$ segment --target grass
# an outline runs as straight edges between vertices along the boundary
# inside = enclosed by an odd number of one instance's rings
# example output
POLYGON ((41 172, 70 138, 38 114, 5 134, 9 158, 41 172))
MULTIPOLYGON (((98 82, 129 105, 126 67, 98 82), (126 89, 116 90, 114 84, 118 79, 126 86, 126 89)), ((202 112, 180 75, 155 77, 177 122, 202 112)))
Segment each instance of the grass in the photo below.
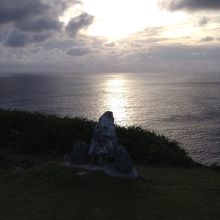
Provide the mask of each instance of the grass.
POLYGON ((146 180, 146 184, 138 180, 126 180, 106 176, 101 173, 89 173, 85 175, 77 175, 77 171, 63 165, 63 155, 70 150, 75 140, 90 141, 96 122, 81 118, 60 117, 53 115, 12 110, 0 110, 0 219, 7 220, 46 220, 50 219, 57 220, 135 220, 176 219, 184 220, 197 219, 204 220, 211 219, 216 220, 220 219, 220 171, 218 167, 213 167, 198 166, 176 142, 154 132, 137 127, 116 127, 120 143, 127 147, 139 173, 146 180))
POLYGON ((140 173, 147 181, 146 184, 136 180, 127 180, 114 178, 105 176, 100 173, 92 173, 82 176, 76 175, 77 172, 64 166, 59 162, 52 163, 45 163, 20 172, 15 172, 15 170, 0 171, 0 213, 1 219, 8 220, 21 220, 25 219, 32 220, 46 220, 50 219, 59 220, 100 220, 125 220, 130 219, 134 220, 153 219, 198 219, 202 220, 213 219, 220 219, 220 172, 203 167, 191 169, 181 168, 142 166, 137 167, 140 173))
MULTIPOLYGON (((13 110, 6 110, 0 109, 0 147, 9 148, 15 151, 28 154, 51 154, 62 157, 68 152, 71 151, 73 143, 78 140, 84 141, 88 143, 90 142, 96 122, 82 118, 59 117, 54 115, 49 115, 41 113, 36 113, 13 110)), ((123 127, 117 126, 116 130, 119 139, 119 143, 126 147, 132 159, 136 162, 141 164, 181 166, 190 167, 196 165, 184 150, 180 146, 176 141, 171 140, 164 136, 148 130, 138 127, 123 127)))

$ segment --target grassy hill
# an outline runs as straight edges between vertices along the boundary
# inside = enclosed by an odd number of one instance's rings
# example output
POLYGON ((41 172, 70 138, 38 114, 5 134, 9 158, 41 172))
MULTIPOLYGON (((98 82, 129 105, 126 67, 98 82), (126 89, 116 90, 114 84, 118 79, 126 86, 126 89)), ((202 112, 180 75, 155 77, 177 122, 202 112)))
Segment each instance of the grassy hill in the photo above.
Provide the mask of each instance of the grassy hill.
POLYGON ((59 162, 40 164, 39 166, 22 171, 15 170, 0 172, 0 213, 1 219, 8 220, 19 220, 23 219, 32 220, 46 220, 50 219, 59 220, 115 220, 171 219, 194 220, 220 219, 220 172, 207 168, 192 168, 194 169, 165 167, 137 166, 138 171, 147 180, 146 184, 136 180, 127 180, 114 178, 106 176, 100 173, 90 173, 83 176, 77 175, 77 171, 66 167, 59 162))
POLYGON ((146 179, 146 183, 136 180, 120 179, 106 176, 98 172, 81 175, 80 170, 73 170, 63 165, 63 155, 71 150, 73 143, 77 140, 90 141, 95 124, 95 122, 81 118, 59 117, 52 115, 11 110, 0 110, 0 219, 7 220, 46 220, 50 219, 57 220, 123 220, 180 219, 184 220, 197 219, 203 220, 211 219, 216 220, 220 219, 220 170, 202 166, 194 162, 176 142, 156 133, 137 127, 117 127, 118 141, 127 148, 140 175, 146 179))

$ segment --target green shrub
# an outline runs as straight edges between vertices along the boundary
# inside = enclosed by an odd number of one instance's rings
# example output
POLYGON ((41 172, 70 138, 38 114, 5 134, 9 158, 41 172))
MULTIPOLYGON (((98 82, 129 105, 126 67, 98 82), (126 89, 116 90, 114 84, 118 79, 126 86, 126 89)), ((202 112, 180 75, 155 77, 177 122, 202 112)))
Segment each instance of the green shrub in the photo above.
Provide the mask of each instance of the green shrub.
MULTIPOLYGON (((23 153, 36 154, 36 153, 43 154, 53 154, 58 156, 62 156, 71 150, 73 143, 78 140, 89 142, 91 139, 96 122, 81 118, 60 117, 53 115, 48 115, 43 113, 39 113, 13 110, 4 110, 0 109, 0 147, 10 147, 15 150, 23 153)), ((185 151, 181 148, 177 142, 170 140, 166 137, 144 129, 139 127, 128 127, 128 128, 117 126, 116 128, 120 144, 124 145, 135 162, 145 164, 167 165, 184 166, 193 166, 195 164, 185 151)))

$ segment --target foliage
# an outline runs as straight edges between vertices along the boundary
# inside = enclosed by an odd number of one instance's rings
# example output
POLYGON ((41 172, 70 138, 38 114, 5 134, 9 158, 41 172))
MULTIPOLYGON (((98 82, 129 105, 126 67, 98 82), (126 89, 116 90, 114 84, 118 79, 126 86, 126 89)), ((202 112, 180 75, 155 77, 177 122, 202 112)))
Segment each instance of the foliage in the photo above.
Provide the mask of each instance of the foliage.
MULTIPOLYGON (((6 110, 0 109, 0 147, 9 147, 19 152, 31 154, 52 154, 62 156, 71 150, 73 143, 78 140, 88 142, 90 141, 96 122, 81 118, 59 117, 55 115, 49 115, 42 113, 13 110, 6 110)), ((134 161, 138 163, 164 165, 187 166, 193 166, 195 164, 185 151, 180 147, 178 143, 163 136, 139 127, 128 127, 128 128, 117 126, 116 128, 120 144, 124 145, 127 149, 134 161)))

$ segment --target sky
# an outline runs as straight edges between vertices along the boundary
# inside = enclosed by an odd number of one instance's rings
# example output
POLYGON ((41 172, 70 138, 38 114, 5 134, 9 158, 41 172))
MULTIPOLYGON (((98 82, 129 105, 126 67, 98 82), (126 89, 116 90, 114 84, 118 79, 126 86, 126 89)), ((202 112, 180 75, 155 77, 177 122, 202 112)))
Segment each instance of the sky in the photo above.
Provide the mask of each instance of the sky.
POLYGON ((207 73, 220 71, 220 0, 214 0, 89 0, 0 0, 0 72, 100 72, 202 72, 207 73))

